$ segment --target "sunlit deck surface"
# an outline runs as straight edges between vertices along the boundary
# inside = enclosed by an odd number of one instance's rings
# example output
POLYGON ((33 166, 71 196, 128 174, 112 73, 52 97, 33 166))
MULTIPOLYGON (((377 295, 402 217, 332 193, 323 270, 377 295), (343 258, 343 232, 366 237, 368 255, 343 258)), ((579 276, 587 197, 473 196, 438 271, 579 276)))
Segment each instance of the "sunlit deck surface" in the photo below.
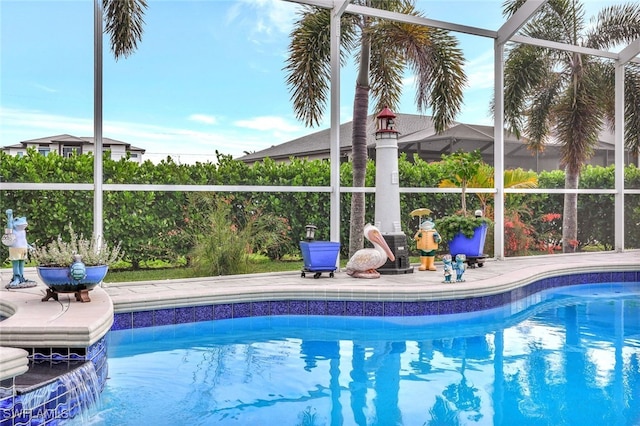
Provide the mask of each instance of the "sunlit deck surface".
MULTIPOLYGON (((316 279, 311 272, 303 278, 300 271, 279 273, 237 275, 173 280, 118 283, 106 283, 90 292, 91 302, 85 303, 76 301, 73 294, 61 294, 58 301, 51 300, 42 302, 46 287, 40 283, 34 288, 8 291, 4 288, 10 277, 11 269, 2 269, 1 276, 0 305, 5 316, 10 317, 0 323, 0 345, 19 347, 50 346, 87 346, 93 343, 111 327, 114 313, 228 303, 291 300, 421 301, 472 298, 503 293, 547 277, 593 272, 608 272, 635 271, 640 271, 640 251, 633 250, 620 253, 557 254, 545 256, 510 258, 500 261, 487 259, 482 267, 468 268, 464 275, 465 282, 443 283, 442 263, 437 263, 438 271, 419 271, 416 266, 413 273, 383 275, 377 279, 355 279, 338 270, 333 278, 326 272, 316 279)), ((30 278, 40 282, 35 270, 31 268, 26 275, 30 278)))

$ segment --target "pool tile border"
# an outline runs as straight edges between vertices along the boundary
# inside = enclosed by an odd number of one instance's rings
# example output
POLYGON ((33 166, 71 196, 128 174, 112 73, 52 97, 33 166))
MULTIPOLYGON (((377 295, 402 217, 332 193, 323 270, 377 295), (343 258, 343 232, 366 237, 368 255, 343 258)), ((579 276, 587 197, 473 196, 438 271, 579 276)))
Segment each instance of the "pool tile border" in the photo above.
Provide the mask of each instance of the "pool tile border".
POLYGON ((542 278, 517 288, 501 293, 466 298, 425 301, 382 301, 360 300, 303 300, 297 299, 213 304, 187 307, 166 308, 131 312, 115 313, 111 330, 118 330, 176 324, 257 316, 297 315, 360 316, 421 316, 451 314, 485 310, 494 308, 520 300, 542 291, 552 288, 589 284, 598 284, 612 282, 640 282, 640 271, 604 271, 569 274, 542 278))

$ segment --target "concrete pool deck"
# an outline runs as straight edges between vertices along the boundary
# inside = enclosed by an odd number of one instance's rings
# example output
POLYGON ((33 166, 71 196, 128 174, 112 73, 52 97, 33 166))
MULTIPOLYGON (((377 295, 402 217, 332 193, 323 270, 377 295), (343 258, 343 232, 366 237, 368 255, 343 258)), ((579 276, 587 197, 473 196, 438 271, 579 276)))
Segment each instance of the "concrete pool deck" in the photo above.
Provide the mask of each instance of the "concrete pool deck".
POLYGON ((464 275, 465 282, 443 283, 442 263, 437 263, 438 271, 418 271, 416 266, 413 273, 396 275, 383 275, 378 279, 355 279, 338 270, 332 278, 326 273, 316 280, 310 272, 303 278, 300 271, 169 280, 120 283, 106 283, 90 292, 91 302, 78 302, 72 294, 61 294, 58 301, 41 301, 46 289, 32 267, 26 272, 27 277, 38 282, 38 286, 26 289, 8 290, 4 288, 11 275, 11 269, 0 270, 0 313, 9 318, 0 322, 0 346, 25 348, 44 347, 86 347, 94 343, 111 328, 114 314, 141 311, 227 303, 236 303, 281 300, 343 300, 404 302, 461 299, 500 294, 548 277, 594 272, 640 271, 640 251, 633 250, 620 253, 610 252, 511 258, 501 261, 487 259, 483 267, 468 268, 464 275))

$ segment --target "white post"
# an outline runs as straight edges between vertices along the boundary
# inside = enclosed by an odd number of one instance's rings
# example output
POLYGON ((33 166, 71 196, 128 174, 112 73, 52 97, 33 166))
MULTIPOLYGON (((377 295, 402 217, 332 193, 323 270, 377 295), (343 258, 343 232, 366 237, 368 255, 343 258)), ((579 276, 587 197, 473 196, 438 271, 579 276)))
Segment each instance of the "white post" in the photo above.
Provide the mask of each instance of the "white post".
POLYGON ((495 87, 494 100, 494 179, 496 192, 494 203, 495 207, 494 214, 494 257, 499 260, 504 260, 504 205, 505 201, 504 184, 504 62, 503 58, 504 54, 504 44, 499 44, 497 41, 494 46, 494 81, 495 87))
POLYGON ((103 239, 103 191, 102 186, 103 182, 102 123, 103 125, 102 108, 102 100, 103 84, 102 80, 103 66, 102 60, 103 56, 102 48, 103 38, 103 33, 102 24, 103 14, 100 0, 95 0, 94 3, 94 177, 94 208, 93 237, 103 239))
POLYGON ((615 189, 614 216, 614 241, 615 251, 620 252, 624 251, 624 147, 624 113, 625 109, 624 100, 624 64, 619 62, 615 66, 615 129, 614 133, 615 159, 615 169, 614 173, 615 189))

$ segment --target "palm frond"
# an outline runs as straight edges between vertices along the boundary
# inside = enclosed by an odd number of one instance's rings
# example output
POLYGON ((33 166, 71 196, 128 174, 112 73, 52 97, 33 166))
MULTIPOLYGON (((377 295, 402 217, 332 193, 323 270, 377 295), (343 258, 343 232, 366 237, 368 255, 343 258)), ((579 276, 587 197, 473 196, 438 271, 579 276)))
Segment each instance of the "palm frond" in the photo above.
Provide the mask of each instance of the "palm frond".
MULTIPOLYGON (((286 83, 292 93, 291 97, 297 118, 304 122, 308 126, 314 126, 320 123, 326 107, 329 90, 330 74, 330 10, 306 7, 300 13, 300 17, 291 33, 291 41, 289 45, 289 56, 286 62, 285 70, 287 75, 286 83)), ((345 63, 347 53, 352 46, 354 34, 353 19, 345 18, 341 24, 341 65, 345 63)))
POLYGON ((629 43, 640 37, 640 4, 637 2, 632 2, 622 5, 614 5, 602 9, 595 19, 592 19, 593 25, 586 35, 586 45, 593 48, 602 49, 613 47, 622 43, 629 43))
POLYGON ((137 44, 142 38, 144 22, 144 14, 147 7, 147 0, 102 0, 102 4, 105 23, 105 33, 110 35, 111 49, 117 61, 121 57, 127 57, 137 49, 137 44))

